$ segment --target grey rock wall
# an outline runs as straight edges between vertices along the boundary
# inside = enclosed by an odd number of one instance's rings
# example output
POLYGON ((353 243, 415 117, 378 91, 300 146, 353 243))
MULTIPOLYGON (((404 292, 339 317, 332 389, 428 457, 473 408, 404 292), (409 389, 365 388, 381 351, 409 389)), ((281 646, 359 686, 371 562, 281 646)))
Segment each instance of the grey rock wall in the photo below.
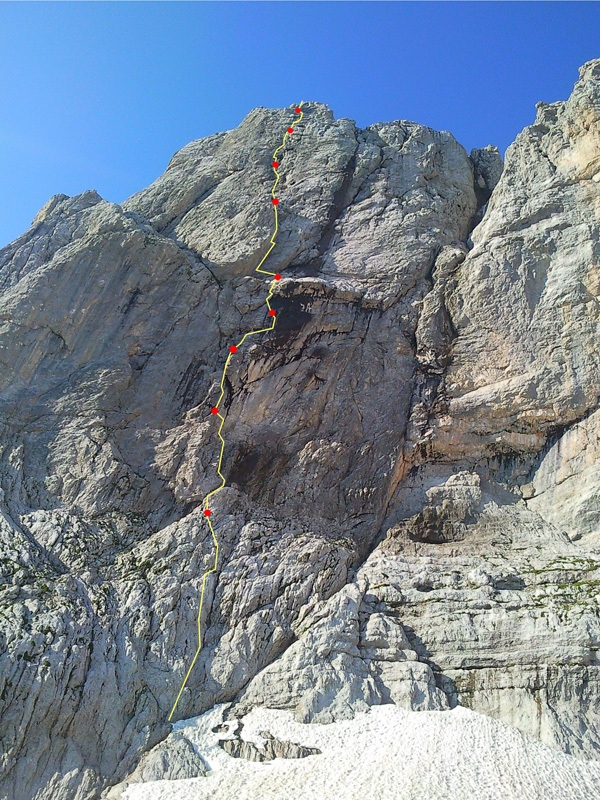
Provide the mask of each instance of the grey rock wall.
MULTIPOLYGON (((239 715, 256 703, 294 709, 299 720, 324 722, 349 716, 374 704, 393 702, 412 709, 444 709, 459 702, 510 721, 556 747, 588 757, 597 754, 597 518, 593 461, 598 393, 598 289, 600 61, 585 65, 570 100, 544 107, 508 151, 503 171, 494 147, 466 153, 450 134, 403 121, 361 128, 310 102, 281 160, 280 235, 269 268, 282 273, 273 302, 279 317, 274 331, 241 346, 228 373, 224 402, 227 486, 213 501, 213 519, 222 549, 218 577, 209 581, 203 616, 204 646, 176 713, 182 719, 227 701, 239 715), (579 475, 586 482, 585 523, 580 522, 579 475)), ((264 321, 267 283, 253 273, 272 236, 270 160, 294 111, 258 108, 237 129, 193 142, 174 155, 163 177, 118 207, 93 193, 51 198, 25 234, 0 252, 1 569, 0 700, 3 746, 0 796, 12 800, 90 800, 130 775, 149 750, 136 775, 201 771, 201 760, 160 743, 171 730, 165 721, 196 647, 197 605, 202 574, 215 556, 200 504, 216 484, 217 428, 210 414, 228 347, 264 321)))

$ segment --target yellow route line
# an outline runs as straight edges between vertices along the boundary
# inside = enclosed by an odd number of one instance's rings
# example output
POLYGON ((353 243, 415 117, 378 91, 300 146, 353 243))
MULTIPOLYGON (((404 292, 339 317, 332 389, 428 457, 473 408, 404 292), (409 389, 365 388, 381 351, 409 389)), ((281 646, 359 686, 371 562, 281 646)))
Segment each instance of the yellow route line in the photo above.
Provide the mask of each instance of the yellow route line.
MULTIPOLYGON (((246 332, 240 340, 228 354, 223 369, 220 384, 220 393, 215 406, 220 423, 217 433, 221 443, 217 467, 217 473, 221 480, 221 484, 215 489, 208 493, 204 499, 205 517, 211 533, 215 550, 215 556, 213 566, 203 574, 197 620, 197 627, 198 645, 190 666, 184 678, 168 718, 170 722, 202 648, 201 618, 206 585, 208 576, 218 571, 219 543, 210 518, 209 500, 225 487, 227 481, 221 471, 224 453, 225 443, 222 433, 225 420, 219 409, 225 393, 225 381, 227 372, 233 353, 245 342, 248 337, 274 330, 277 316, 273 314, 271 326, 246 332)), ((279 228, 278 202, 273 204, 275 226, 270 241, 270 246, 254 271, 273 276, 265 302, 269 311, 272 311, 270 301, 273 295, 273 289, 279 279, 278 274, 262 269, 263 265, 276 244, 276 239, 279 228)), ((296 124, 302 121, 304 115, 301 109, 302 101, 296 108, 300 109, 297 116, 286 131, 281 144, 273 152, 273 162, 277 163, 278 153, 285 148, 289 129, 293 130, 296 124)), ((275 192, 280 179, 278 168, 273 167, 276 177, 271 192, 271 200, 277 200, 275 192)))

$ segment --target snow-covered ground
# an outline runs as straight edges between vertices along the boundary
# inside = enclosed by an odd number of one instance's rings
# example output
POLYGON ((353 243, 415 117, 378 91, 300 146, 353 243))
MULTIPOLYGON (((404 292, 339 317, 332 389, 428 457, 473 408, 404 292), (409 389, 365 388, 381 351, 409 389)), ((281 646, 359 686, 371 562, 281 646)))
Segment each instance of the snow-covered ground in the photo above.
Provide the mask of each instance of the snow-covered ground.
POLYGON ((208 776, 190 780, 164 781, 130 785, 122 796, 126 800, 600 800, 600 762, 583 762, 555 751, 503 723, 460 707, 444 712, 407 712, 393 705, 376 706, 352 720, 325 725, 295 723, 290 712, 258 708, 245 717, 242 738, 262 744, 259 732, 266 730, 279 739, 319 748, 323 753, 300 759, 276 759, 262 764, 231 758, 217 744, 218 735, 210 730, 221 722, 223 707, 218 707, 197 718, 176 725, 196 746, 213 771, 208 776))

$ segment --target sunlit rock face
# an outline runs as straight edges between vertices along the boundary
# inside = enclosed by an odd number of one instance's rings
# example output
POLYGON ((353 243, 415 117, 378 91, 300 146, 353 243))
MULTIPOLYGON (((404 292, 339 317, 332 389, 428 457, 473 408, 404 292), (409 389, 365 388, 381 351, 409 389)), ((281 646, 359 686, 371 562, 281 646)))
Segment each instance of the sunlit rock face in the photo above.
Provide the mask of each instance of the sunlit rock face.
MULTIPOLYGON (((539 106, 537 117, 508 150, 504 166, 493 146, 467 153, 450 135, 405 120, 359 128, 321 104, 309 102, 281 157, 280 228, 268 269, 282 274, 272 300, 278 320, 273 332, 248 339, 230 362, 223 401, 226 487, 211 503, 220 547, 218 573, 208 581, 202 617, 204 644, 177 709, 178 719, 199 714, 227 702, 233 719, 258 706, 292 710, 297 722, 342 722, 375 705, 394 704, 408 710, 441 711, 460 705, 500 718, 564 752, 595 759, 600 743, 597 660, 600 508, 597 498, 600 255, 600 60, 585 64, 569 101, 539 106)), ((0 476, 2 789, 6 800, 92 800, 133 773, 147 780, 204 774, 203 756, 178 740, 155 752, 171 731, 166 719, 196 649, 198 601, 203 572, 214 562, 213 541, 203 516, 203 497, 219 484, 217 420, 211 415, 229 346, 250 330, 265 326, 268 281, 255 273, 273 232, 271 157, 295 111, 258 108, 237 129, 193 142, 177 153, 158 181, 118 207, 90 191, 72 199, 58 194, 41 210, 28 232, 0 252, 0 476)))

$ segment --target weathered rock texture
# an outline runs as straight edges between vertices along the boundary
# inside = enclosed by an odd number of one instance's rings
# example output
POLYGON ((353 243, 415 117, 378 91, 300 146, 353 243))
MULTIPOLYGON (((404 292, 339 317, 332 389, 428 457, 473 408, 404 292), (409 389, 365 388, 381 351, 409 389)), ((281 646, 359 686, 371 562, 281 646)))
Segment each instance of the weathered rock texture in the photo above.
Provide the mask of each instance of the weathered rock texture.
MULTIPOLYGON (((598 478, 600 367, 600 60, 586 64, 569 101, 539 106, 536 123, 519 134, 502 165, 495 147, 466 153, 450 134, 403 121, 360 128, 311 102, 282 159, 280 235, 269 266, 284 275, 273 301, 279 317, 274 332, 241 347, 229 372, 224 403, 227 487, 213 501, 213 519, 222 546, 218 580, 210 580, 203 616, 204 646, 177 711, 184 718, 230 700, 239 715, 255 704, 294 709, 298 720, 326 722, 382 702, 438 711, 460 703, 504 719, 568 752, 594 758, 600 749, 598 662, 600 576, 598 478)), ((217 427, 210 414, 228 345, 264 321, 266 285, 254 272, 272 233, 270 160, 294 110, 254 110, 237 129, 191 143, 176 154, 156 183, 117 207, 91 192, 51 198, 27 233, 0 252, 1 569, 2 797, 11 800, 91 800, 132 773, 142 756, 170 733, 166 718, 196 646, 196 612, 202 572, 213 560, 212 540, 202 517, 202 498, 216 485, 217 427)), ((180 744, 162 746, 137 769, 158 778, 203 768, 191 753, 172 763, 180 744)))

